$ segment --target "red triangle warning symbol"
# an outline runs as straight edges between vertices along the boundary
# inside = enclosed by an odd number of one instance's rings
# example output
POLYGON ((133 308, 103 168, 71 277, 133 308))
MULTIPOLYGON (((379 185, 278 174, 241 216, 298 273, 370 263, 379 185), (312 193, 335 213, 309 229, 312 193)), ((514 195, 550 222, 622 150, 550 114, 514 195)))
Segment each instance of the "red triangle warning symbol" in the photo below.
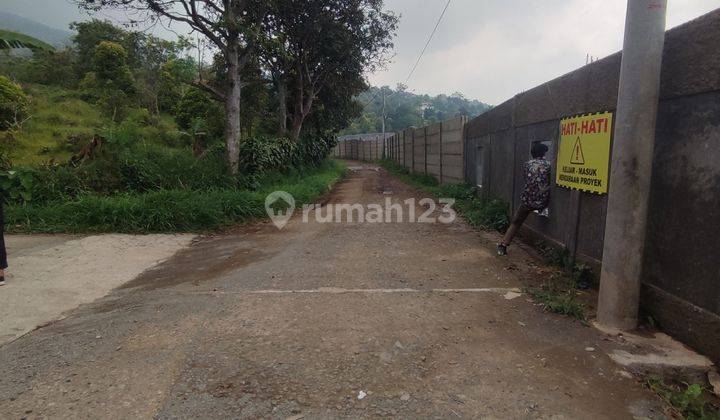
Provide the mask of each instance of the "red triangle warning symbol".
POLYGON ((584 156, 582 150, 580 139, 580 137, 578 137, 573 147, 572 153, 570 161, 571 164, 577 164, 581 165, 585 163, 584 156))

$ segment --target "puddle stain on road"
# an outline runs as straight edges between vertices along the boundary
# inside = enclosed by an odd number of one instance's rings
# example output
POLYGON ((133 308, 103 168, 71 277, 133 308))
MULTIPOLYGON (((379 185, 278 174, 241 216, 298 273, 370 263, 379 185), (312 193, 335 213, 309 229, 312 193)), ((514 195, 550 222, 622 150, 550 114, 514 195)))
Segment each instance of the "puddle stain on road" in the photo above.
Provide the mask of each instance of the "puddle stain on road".
POLYGON ((244 238, 235 236, 229 237, 219 237, 199 241, 188 248, 179 252, 170 259, 151 269, 146 271, 133 280, 125 284, 122 289, 140 288, 144 290, 152 290, 169 287, 191 282, 195 284, 212 280, 232 271, 269 258, 272 254, 250 246, 244 238))

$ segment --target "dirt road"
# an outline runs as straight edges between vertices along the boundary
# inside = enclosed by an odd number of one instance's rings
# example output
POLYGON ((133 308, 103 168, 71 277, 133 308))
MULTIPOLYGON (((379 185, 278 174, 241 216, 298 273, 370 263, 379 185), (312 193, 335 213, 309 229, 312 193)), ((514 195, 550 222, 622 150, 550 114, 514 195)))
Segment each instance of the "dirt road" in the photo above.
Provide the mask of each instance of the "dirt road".
MULTIPOLYGON (((620 344, 605 340, 601 334, 570 319, 544 313, 524 296, 511 292, 521 285, 514 270, 507 270, 510 260, 496 257, 492 251, 494 236, 473 231, 461 222, 449 224, 304 223, 296 216, 283 231, 266 222, 200 241, 102 299, 82 307, 64 319, 40 329, 0 348, 0 410, 3 418, 152 418, 326 418, 349 417, 441 418, 626 418, 661 415, 658 400, 609 360, 606 353, 620 344)), ((366 165, 340 184, 328 199, 330 203, 382 203, 387 196, 398 202, 422 194, 392 179, 383 171, 366 165)), ((528 257, 514 249, 513 263, 522 265, 528 257)))

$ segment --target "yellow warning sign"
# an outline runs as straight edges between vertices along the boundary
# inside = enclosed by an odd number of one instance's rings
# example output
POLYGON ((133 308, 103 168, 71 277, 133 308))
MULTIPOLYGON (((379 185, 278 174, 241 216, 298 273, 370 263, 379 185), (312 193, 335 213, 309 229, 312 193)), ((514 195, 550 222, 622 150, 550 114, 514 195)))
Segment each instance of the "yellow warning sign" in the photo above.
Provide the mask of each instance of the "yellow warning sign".
POLYGON ((612 112, 601 113, 574 117, 561 120, 560 125, 560 139, 557 159, 556 182, 560 186, 599 193, 606 193, 607 189, 612 123, 612 112))

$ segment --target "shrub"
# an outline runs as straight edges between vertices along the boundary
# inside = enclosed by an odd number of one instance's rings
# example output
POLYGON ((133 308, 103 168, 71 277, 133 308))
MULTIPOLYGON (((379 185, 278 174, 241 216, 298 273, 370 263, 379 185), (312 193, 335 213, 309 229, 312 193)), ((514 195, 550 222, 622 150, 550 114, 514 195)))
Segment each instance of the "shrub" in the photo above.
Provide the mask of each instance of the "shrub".
MULTIPOLYGON (((240 159, 243 165, 240 176, 232 176, 227 168, 225 146, 221 143, 212 144, 198 156, 194 155, 185 136, 164 118, 152 115, 146 110, 129 110, 126 120, 97 130, 98 135, 90 132, 65 137, 58 132, 51 149, 81 157, 70 163, 46 163, 35 166, 15 166, 11 173, 7 165, 0 168, 7 170, 0 173, 0 186, 4 187, 6 200, 11 203, 38 205, 72 200, 89 195, 106 196, 127 193, 143 193, 161 190, 194 191, 243 187, 253 189, 259 188, 262 176, 270 172, 287 171, 295 167, 320 164, 334 143, 323 138, 315 142, 308 139, 295 143, 283 138, 250 138, 242 143, 240 159), (89 150, 88 146, 95 137, 100 140, 99 145, 89 150)), ((73 123, 68 113, 59 109, 48 112, 44 119, 51 121, 53 126, 73 123)))
POLYGON ((702 384, 694 383, 690 384, 686 383, 679 384, 667 383, 661 378, 656 376, 652 376, 646 380, 646 386, 658 395, 675 410, 678 417, 690 420, 720 419, 720 409, 712 405, 711 400, 708 396, 705 388, 702 384))
POLYGON ((267 193, 277 190, 284 190, 293 195, 298 204, 308 203, 327 191, 332 183, 339 179, 345 171, 344 167, 332 162, 317 167, 292 170, 285 174, 267 174, 261 181, 261 187, 257 192, 234 188, 212 189, 199 191, 181 190, 160 190, 139 194, 123 194, 106 197, 91 195, 82 195, 74 200, 41 205, 33 204, 7 206, 5 215, 8 230, 18 232, 116 232, 139 233, 162 232, 190 232, 214 230, 266 216, 264 202, 267 193))
POLYGON ((103 87, 108 89, 119 90, 127 94, 133 94, 135 89, 134 82, 131 71, 127 63, 127 53, 124 47, 117 43, 109 41, 102 41, 95 49, 93 57, 93 69, 99 82, 104 85, 103 87))
POLYGON ((286 138, 252 137, 244 140, 240 145, 240 167, 242 172, 248 174, 256 174, 272 170, 283 170, 288 168, 295 163, 298 145, 286 138))
POLYGON ((136 94, 136 88, 132 73, 127 63, 127 53, 122 45, 109 41, 102 41, 95 48, 92 61, 93 71, 86 74, 80 85, 85 100, 96 102, 114 120, 122 120, 127 108, 136 94))
POLYGON ((134 147, 122 152, 119 156, 119 161, 122 184, 122 189, 127 191, 144 192, 153 190, 166 189, 196 190, 218 188, 230 188, 236 186, 236 181, 227 170, 224 153, 216 149, 211 150, 200 157, 193 156, 189 150, 170 149, 154 145, 134 147))
POLYGON ((28 98, 20 86, 4 76, 0 76, 0 130, 6 130, 12 127, 16 122, 21 121, 27 116, 28 112, 29 102, 28 98))
POLYGON ((174 117, 179 127, 187 131, 201 131, 205 133, 207 137, 214 138, 221 138, 225 129, 224 116, 224 111, 221 104, 211 98, 204 92, 196 88, 190 88, 182 97, 176 105, 174 109, 174 117))
POLYGON ((324 161, 335 144, 334 138, 303 138, 296 143, 286 138, 258 137, 245 138, 240 146, 240 166, 244 174, 259 174, 269 171, 286 170, 295 166, 316 165, 324 161))
POLYGON ((336 146, 336 140, 334 136, 326 136, 324 137, 304 137, 299 140, 298 147, 299 148, 296 159, 296 164, 318 164, 326 159, 331 150, 336 146))

